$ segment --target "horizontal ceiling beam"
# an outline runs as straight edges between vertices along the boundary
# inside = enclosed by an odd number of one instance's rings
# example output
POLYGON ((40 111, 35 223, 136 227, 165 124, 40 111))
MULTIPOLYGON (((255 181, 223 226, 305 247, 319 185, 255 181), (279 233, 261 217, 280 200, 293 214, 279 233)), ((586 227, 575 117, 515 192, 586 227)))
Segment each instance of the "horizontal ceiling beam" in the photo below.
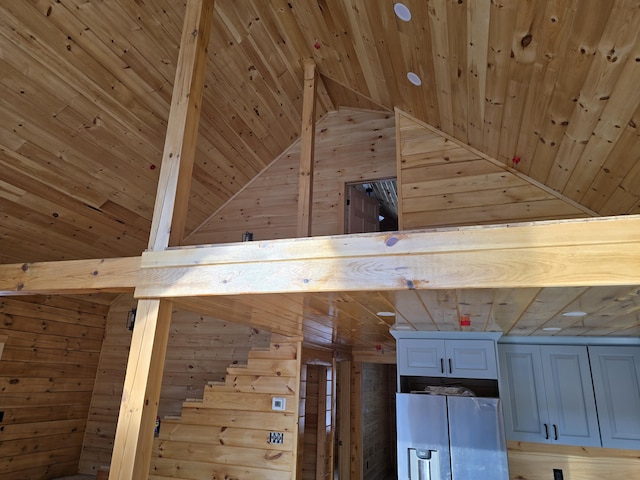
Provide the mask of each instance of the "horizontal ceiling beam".
POLYGON ((0 296, 30 295, 41 294, 79 294, 101 292, 116 292, 133 291, 137 281, 141 257, 124 257, 119 258, 80 260, 0 265, 0 296))
POLYGON ((135 292, 137 298, 152 298, 267 293, 434 289, 546 287, 640 284, 640 216, 600 218, 424 231, 388 232, 341 236, 304 238, 173 249, 161 252, 145 252, 142 256, 140 276, 135 292))

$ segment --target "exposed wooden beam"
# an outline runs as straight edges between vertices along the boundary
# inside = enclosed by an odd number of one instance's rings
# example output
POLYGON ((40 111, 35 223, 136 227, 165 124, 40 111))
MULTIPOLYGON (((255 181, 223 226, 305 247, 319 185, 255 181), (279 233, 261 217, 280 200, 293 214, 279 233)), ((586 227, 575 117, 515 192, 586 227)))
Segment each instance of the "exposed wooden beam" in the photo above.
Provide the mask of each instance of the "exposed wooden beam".
MULTIPOLYGON (((214 0, 188 0, 186 9, 177 68, 154 213, 149 241, 149 251, 163 251, 170 244, 180 244, 183 238, 193 163, 196 146, 208 45, 212 21, 214 0)), ((148 477, 153 443, 153 427, 157 412, 172 309, 172 302, 165 300, 147 299, 138 302, 136 322, 129 355, 110 471, 110 480, 128 480, 148 477)))
POLYGON ((600 218, 425 231, 387 232, 331 237, 320 237, 233 244, 143 253, 140 278, 134 294, 140 298, 198 296, 262 293, 353 291, 419 289, 502 288, 609 285, 634 285, 640 283, 640 216, 600 218))
POLYGON ((163 152, 162 163, 155 204, 149 243, 149 250, 162 250, 168 245, 181 245, 183 241, 200 115, 202 102, 208 46, 210 35, 214 0, 188 1, 183 28, 181 43, 163 152))
POLYGON ((138 272, 140 265, 140 257, 81 260, 0 265, 0 296, 50 294, 77 294, 101 292, 116 292, 133 291, 138 277, 138 272))
POLYGON ((317 76, 315 63, 310 59, 304 59, 304 83, 301 140, 301 148, 300 171, 298 194, 298 228, 297 233, 298 237, 306 237, 311 236, 312 214, 313 180, 315 137, 315 123, 317 76))

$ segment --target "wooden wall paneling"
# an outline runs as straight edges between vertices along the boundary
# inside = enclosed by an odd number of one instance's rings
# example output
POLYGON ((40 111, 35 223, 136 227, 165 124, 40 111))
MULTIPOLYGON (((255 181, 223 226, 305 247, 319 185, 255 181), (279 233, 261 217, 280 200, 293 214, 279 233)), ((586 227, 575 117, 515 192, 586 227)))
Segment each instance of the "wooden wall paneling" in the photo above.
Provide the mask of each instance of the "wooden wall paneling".
POLYGON ((177 474, 191 476, 240 477, 245 476, 260 479, 294 479, 296 464, 296 452, 300 390, 300 369, 301 343, 282 338, 273 340, 270 348, 250 357, 245 368, 228 368, 228 376, 236 377, 240 372, 253 377, 273 377, 277 380, 284 377, 294 379, 295 389, 287 396, 286 411, 280 412, 271 410, 271 398, 276 392, 255 393, 251 385, 232 383, 206 385, 203 400, 184 403, 181 417, 165 419, 161 426, 159 438, 155 442, 150 479, 171 478, 177 474), (282 432, 283 444, 269 443, 269 431, 282 432))
POLYGON ((0 301, 0 336, 5 339, 0 380, 0 404, 4 413, 2 436, 0 444, 0 475, 7 480, 45 477, 76 474, 85 429, 106 319, 108 306, 87 300, 61 297, 25 297, 21 298, 5 298, 0 301))
MULTIPOLYGON (((158 410, 160 417, 179 415, 184 401, 188 398, 202 398, 205 386, 210 382, 225 381, 227 367, 231 365, 245 365, 250 348, 266 348, 269 343, 269 334, 251 327, 221 320, 206 314, 177 310, 173 314, 169 337, 158 410)), ((128 353, 132 334, 125 327, 127 312, 137 304, 131 295, 123 295, 110 309, 87 424, 79 470, 82 474, 95 475, 99 468, 110 464, 120 401, 122 393, 128 353)), ((239 374, 234 382, 240 386, 244 385, 257 391, 264 391, 261 378, 239 374)), ((289 381, 278 383, 281 393, 288 393, 289 381)))
MULTIPOLYGON (((345 110, 327 115, 317 124, 315 141, 314 194, 312 229, 314 235, 342 234, 343 226, 339 225, 340 211, 344 202, 343 183, 396 177, 396 167, 393 161, 395 153, 395 138, 393 117, 388 114, 350 110, 345 110)), ((240 241, 243 232, 252 231, 255 240, 296 237, 296 199, 300 149, 300 142, 297 142, 270 165, 246 187, 187 238, 189 244, 219 243, 240 241)))
POLYGON ((389 366, 381 364, 362 363, 362 402, 361 407, 363 419, 362 426, 362 454, 363 472, 364 478, 375 480, 384 480, 395 473, 392 450, 390 446, 389 438, 395 438, 395 432, 391 430, 389 421, 394 405, 390 404, 390 398, 389 391, 395 391, 395 382, 390 380, 388 373, 389 366))
POLYGON ((553 475, 553 469, 562 469, 565 475, 586 480, 594 480, 614 476, 621 479, 630 480, 636 478, 639 465, 637 451, 565 446, 538 444, 522 442, 508 442, 508 459, 510 475, 513 478, 525 478, 529 480, 543 480, 553 475))
POLYGON ((420 128, 400 113, 400 188, 403 228, 414 228, 507 222, 526 218, 533 220, 582 217, 586 214, 574 202, 566 201, 556 193, 549 190, 476 151, 457 142, 444 134, 438 136, 432 128, 424 127, 421 135, 420 128))

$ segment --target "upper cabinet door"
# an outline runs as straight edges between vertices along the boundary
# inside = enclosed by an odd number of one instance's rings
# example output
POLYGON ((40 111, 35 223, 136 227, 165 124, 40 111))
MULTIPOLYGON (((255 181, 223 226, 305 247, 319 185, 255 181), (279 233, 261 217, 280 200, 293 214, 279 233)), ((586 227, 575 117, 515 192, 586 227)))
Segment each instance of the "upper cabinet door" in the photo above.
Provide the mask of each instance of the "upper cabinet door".
POLYGON ((537 442, 550 442, 550 425, 548 419, 542 365, 540 355, 540 349, 538 345, 503 344, 498 347, 501 371, 500 387, 507 440, 537 442))
POLYGON ((446 353, 446 364, 445 366, 448 376, 462 378, 472 378, 497 379, 497 363, 495 349, 495 342, 491 340, 447 340, 445 345, 446 353))
POLYGON ((428 376, 445 376, 445 344, 444 340, 436 339, 399 339, 397 347, 398 357, 398 374, 403 375, 428 376))
POLYGON ((587 350, 585 346, 549 345, 540 346, 550 426, 551 441, 569 445, 594 446, 601 446, 599 427, 594 395, 590 372, 587 350))
POLYGON ((616 346, 612 347, 596 346, 589 349, 594 388, 597 401, 602 439, 602 446, 611 448, 632 449, 640 449, 640 347, 630 347, 616 346))

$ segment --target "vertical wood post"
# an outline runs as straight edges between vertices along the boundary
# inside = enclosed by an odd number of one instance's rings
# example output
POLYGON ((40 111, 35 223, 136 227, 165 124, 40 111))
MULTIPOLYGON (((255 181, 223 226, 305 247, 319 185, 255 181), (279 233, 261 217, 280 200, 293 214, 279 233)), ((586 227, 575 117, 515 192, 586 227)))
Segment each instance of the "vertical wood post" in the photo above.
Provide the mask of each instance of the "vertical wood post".
MULTIPOLYGON (((150 251, 161 251, 170 245, 179 245, 183 239, 201 106, 207 55, 213 12, 214 0, 188 0, 186 10, 158 187, 148 247, 150 251)), ((138 302, 136 319, 128 361, 112 457, 109 480, 128 480, 148 478, 153 444, 153 434, 159 399, 171 317, 172 305, 170 301, 149 299, 138 302)))
POLYGON ((339 445, 338 454, 338 462, 339 480, 350 480, 351 466, 350 458, 351 454, 351 361, 342 361, 337 364, 337 378, 339 395, 337 412, 339 429, 338 434, 339 445))
POLYGON ((306 237, 311 236, 313 181, 315 138, 315 122, 317 79, 315 63, 310 59, 304 59, 304 82, 301 139, 301 148, 300 171, 298 194, 298 228, 297 233, 298 237, 306 237))
POLYGON ((351 443, 351 475, 350 480, 363 480, 363 472, 362 431, 362 366, 361 362, 353 361, 351 367, 351 433, 350 437, 351 443))

